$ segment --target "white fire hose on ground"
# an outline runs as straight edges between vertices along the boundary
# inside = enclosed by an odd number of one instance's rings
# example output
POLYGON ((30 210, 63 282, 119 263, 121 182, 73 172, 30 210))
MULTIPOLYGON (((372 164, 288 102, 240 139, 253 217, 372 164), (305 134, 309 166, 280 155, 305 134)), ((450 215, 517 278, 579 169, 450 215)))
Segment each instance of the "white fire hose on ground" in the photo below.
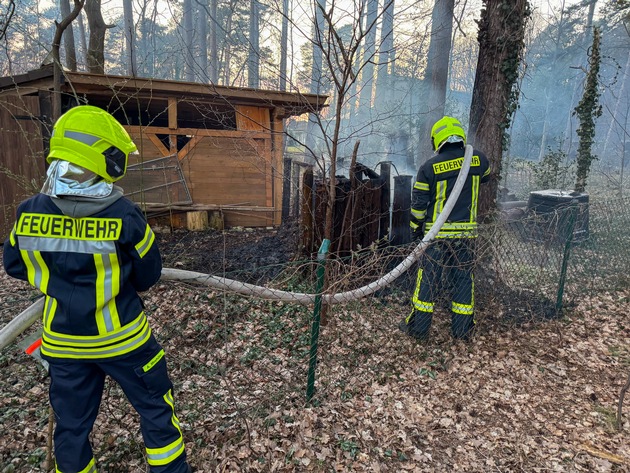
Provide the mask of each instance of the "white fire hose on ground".
MULTIPOLYGON (((473 150, 472 146, 466 145, 462 166, 452 192, 432 227, 422 240, 405 259, 391 271, 379 279, 363 287, 340 293, 323 295, 323 302, 327 304, 334 304, 352 301, 369 295, 385 287, 407 271, 421 255, 430 241, 434 238, 448 218, 462 190, 471 165, 473 150)), ((192 282, 244 295, 249 295, 271 300, 278 300, 296 303, 307 304, 313 303, 317 294, 296 293, 259 286, 225 278, 191 271, 163 268, 161 280, 171 280, 192 282)), ((42 318, 44 299, 41 298, 18 315, 8 324, 0 330, 0 350, 7 346, 36 321, 42 318)))

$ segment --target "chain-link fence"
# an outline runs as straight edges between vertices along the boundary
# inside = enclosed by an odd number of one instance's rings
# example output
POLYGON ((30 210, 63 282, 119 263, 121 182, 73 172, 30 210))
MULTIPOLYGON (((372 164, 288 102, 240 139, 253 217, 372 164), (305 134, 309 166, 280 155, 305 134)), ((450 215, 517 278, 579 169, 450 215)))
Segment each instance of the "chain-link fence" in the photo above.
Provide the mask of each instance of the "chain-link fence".
MULTIPOLYGON (((297 232, 272 232, 256 239, 256 233, 176 233, 160 237, 165 267, 210 273, 224 279, 227 291, 190 281, 162 281, 143 296, 155 335, 165 348, 176 392, 175 401, 192 465, 203 471, 485 471, 492 468, 529 470, 558 461, 559 470, 592 471, 594 457, 583 458, 560 441, 560 434, 548 433, 570 428, 557 423, 548 392, 561 398, 569 396, 560 381, 567 366, 534 354, 548 349, 553 325, 585 298, 627 287, 630 198, 612 201, 591 203, 587 208, 569 207, 551 215, 505 220, 484 226, 477 243, 476 288, 477 334, 469 344, 451 341, 447 305, 438 302, 430 340, 419 344, 397 332, 398 322, 409 313, 417 266, 413 267, 392 282, 367 297, 336 305, 291 302, 241 295, 242 283, 299 294, 315 294, 324 272, 321 260, 299 257, 297 232), (588 212, 588 235, 572 238, 581 212, 588 212), (559 446, 537 444, 532 438, 556 435, 559 446), (530 372, 519 353, 521 349, 535 365, 530 372), (516 391, 522 385, 541 396, 531 395, 516 391), (549 424, 539 425, 538 415, 549 416, 549 424), (528 323, 530 332, 514 329, 528 323), (539 451, 555 452, 550 459, 539 451), (511 388, 507 379, 518 377, 511 388)), ((45 471, 49 426, 46 373, 13 344, 0 353, 0 422, 4 428, 0 444, 0 472, 45 471)), ((115 383, 108 383, 92 438, 100 472, 146 472, 144 450, 137 417, 115 383)), ((384 248, 377 245, 326 262, 326 294, 358 289, 386 275, 409 255, 414 245, 384 248)), ((3 275, 0 311, 2 327, 36 298, 35 292, 3 275)), ((590 404, 605 406, 607 376, 598 377, 601 368, 594 360, 588 370, 590 404)), ((623 445, 622 436, 594 421, 588 427, 609 445, 623 445)), ((613 370, 622 371, 630 359, 622 347, 613 370)), ((622 332, 609 342, 620 348, 628 336, 622 332)), ((38 322, 18 342, 38 329, 38 322)), ((581 416, 579 401, 575 401, 576 416, 581 416)))

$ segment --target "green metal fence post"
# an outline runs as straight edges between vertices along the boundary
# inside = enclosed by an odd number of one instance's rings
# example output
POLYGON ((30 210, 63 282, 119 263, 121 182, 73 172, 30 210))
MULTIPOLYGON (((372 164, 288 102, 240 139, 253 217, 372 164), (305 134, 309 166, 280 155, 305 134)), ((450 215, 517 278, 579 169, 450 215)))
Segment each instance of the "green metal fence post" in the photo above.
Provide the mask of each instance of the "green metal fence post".
POLYGON ((556 305, 556 315, 558 315, 562 308, 562 302, 567 273, 568 261, 570 256, 571 248, 573 241, 573 235, 578 213, 578 201, 574 199, 571 203, 569 218, 569 232, 565 244, 561 268, 556 305))
POLYGON ((318 341, 319 335, 322 299, 322 292, 324 285, 326 257, 330 246, 330 240, 324 239, 318 252, 317 258, 318 262, 317 273, 317 283, 315 300, 312 327, 307 386, 307 402, 310 402, 314 394, 315 374, 317 359, 318 341))

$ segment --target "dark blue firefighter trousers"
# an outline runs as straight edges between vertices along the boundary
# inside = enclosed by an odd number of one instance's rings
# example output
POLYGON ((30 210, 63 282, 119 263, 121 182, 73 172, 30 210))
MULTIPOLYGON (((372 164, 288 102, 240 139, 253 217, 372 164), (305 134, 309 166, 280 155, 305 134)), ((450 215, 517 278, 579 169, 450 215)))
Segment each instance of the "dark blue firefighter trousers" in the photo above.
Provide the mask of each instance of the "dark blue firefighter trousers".
POLYGON ((108 375, 119 384, 132 405, 140 416, 141 430, 145 444, 147 459, 152 473, 186 473, 188 469, 182 434, 173 406, 172 389, 163 350, 152 335, 150 340, 141 347, 130 354, 115 358, 95 361, 52 358, 46 357, 50 364, 50 400, 55 416, 54 446, 57 471, 61 473, 89 473, 97 471, 89 436, 98 413, 104 388, 104 378, 108 375))

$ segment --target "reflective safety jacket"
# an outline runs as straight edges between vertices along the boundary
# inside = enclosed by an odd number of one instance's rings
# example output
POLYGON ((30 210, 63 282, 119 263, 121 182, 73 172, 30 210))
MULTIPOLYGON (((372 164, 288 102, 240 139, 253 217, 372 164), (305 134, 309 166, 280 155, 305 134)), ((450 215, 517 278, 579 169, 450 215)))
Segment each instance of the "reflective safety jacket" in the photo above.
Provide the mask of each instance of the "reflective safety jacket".
MULTIPOLYGON (((451 193, 464 160, 464 146, 460 143, 446 143, 439 152, 420 167, 412 192, 411 228, 414 232, 424 224, 424 230, 429 231, 438 217, 451 193)), ((479 192, 479 184, 488 181, 491 170, 487 157, 480 151, 474 150, 469 173, 461 193, 448 219, 441 228, 436 238, 473 238, 477 236, 477 212, 479 192)))
POLYGON ((147 290, 159 280, 162 266, 159 250, 154 242, 155 236, 138 207, 118 192, 104 204, 98 199, 86 199, 77 202, 70 199, 56 199, 40 193, 19 205, 16 222, 4 247, 4 266, 9 275, 29 282, 45 295, 41 352, 46 357, 85 359, 103 359, 127 354, 140 347, 149 340, 151 333, 138 292, 147 290))

